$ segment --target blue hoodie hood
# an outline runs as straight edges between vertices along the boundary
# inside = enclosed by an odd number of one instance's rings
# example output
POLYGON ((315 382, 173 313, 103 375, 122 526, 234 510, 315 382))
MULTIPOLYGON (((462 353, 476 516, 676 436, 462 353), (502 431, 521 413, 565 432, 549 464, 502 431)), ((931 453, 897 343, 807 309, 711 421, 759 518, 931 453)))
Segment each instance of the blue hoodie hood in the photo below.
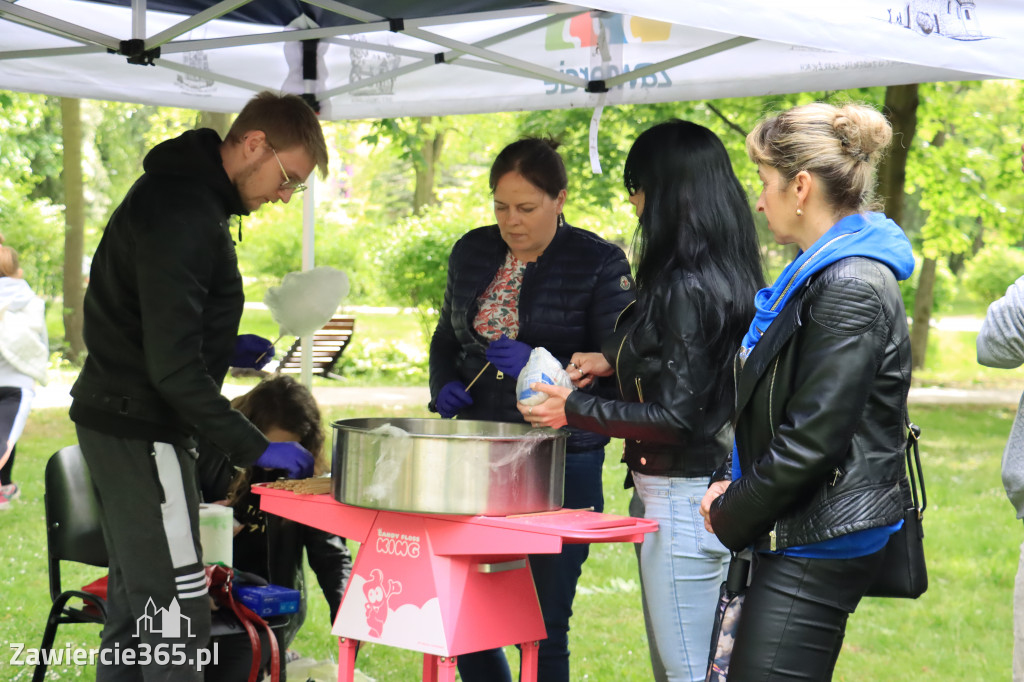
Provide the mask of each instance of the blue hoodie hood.
POLYGON ((844 258, 856 256, 871 258, 887 265, 900 281, 907 279, 913 272, 915 265, 911 244, 901 228, 882 213, 859 213, 842 219, 834 225, 806 251, 799 253, 796 259, 787 266, 772 285, 759 291, 755 296, 756 315, 742 342, 741 355, 746 358, 769 326, 791 297, 816 273, 833 263, 844 258))

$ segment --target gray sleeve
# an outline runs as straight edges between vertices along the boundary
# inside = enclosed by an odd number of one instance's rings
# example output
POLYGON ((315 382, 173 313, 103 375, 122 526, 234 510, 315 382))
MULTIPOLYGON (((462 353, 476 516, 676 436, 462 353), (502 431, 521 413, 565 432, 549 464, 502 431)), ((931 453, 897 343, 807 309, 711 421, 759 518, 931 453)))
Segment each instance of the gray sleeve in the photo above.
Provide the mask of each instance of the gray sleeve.
POLYGON ((1001 476, 1006 495, 1017 511, 1017 518, 1024 518, 1024 397, 1023 395, 1005 447, 1001 464, 1001 476))
POLYGON ((1008 288, 1005 295, 990 305, 977 339, 977 362, 985 366, 1009 369, 1017 367, 1024 363, 1024 275, 1008 288))
MULTIPOLYGON (((1024 275, 1008 288, 1005 295, 990 305, 977 339, 977 359, 980 365, 1008 369, 1018 367, 1024 362, 1024 275)), ((1024 518, 1024 395, 1020 404, 1003 454, 1001 466, 1001 477, 1007 497, 1016 509, 1018 518, 1024 518)))

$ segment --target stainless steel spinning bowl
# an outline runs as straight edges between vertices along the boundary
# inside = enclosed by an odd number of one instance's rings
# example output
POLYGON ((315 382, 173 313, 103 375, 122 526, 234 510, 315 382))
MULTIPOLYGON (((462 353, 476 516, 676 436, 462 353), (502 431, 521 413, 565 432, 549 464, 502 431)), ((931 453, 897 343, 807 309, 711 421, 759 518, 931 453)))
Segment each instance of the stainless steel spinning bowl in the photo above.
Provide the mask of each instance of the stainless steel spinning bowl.
POLYGON ((550 429, 535 429, 523 424, 464 420, 367 418, 334 421, 332 476, 334 497, 341 503, 370 508, 409 512, 498 516, 560 509, 563 498, 566 432, 550 429))

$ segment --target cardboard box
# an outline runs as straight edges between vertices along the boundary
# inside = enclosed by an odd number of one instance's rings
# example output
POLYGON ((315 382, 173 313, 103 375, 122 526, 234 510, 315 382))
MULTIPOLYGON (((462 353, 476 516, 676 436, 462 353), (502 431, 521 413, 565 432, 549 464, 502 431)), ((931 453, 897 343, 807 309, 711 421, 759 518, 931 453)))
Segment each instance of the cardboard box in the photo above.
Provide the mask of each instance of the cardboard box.
POLYGON ((236 598, 261 617, 265 617, 298 612, 301 593, 296 590, 275 585, 260 586, 240 584, 234 586, 234 593, 236 598))

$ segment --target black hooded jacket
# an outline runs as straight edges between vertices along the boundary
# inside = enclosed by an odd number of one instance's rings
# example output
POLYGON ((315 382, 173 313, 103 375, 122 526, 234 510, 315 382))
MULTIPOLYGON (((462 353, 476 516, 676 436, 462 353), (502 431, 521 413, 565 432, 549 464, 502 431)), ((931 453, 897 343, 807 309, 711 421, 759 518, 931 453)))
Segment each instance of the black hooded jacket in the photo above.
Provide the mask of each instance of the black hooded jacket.
POLYGON ((183 447, 193 447, 195 435, 210 439, 240 467, 253 463, 268 446, 263 434, 231 406, 220 391, 232 354, 244 303, 243 286, 229 224, 230 216, 249 213, 222 165, 219 136, 212 130, 201 128, 155 146, 145 158, 143 173, 111 216, 93 259, 84 306, 84 337, 89 355, 72 391, 71 418, 80 425, 117 437, 166 442, 183 447))
MULTIPOLYGON (((538 261, 527 264, 519 299, 519 340, 533 347, 545 347, 564 367, 574 352, 597 352, 603 339, 612 333, 617 315, 634 300, 635 289, 626 257, 622 249, 590 232, 563 223, 538 261)), ((488 342, 477 334, 472 324, 478 310, 477 299, 484 292, 506 257, 507 247, 496 224, 467 232, 453 247, 449 260, 448 279, 441 315, 431 342, 429 361, 430 370, 431 410, 443 385, 457 379, 468 385, 487 363, 485 354, 488 342)), ((488 367, 469 390, 474 403, 457 414, 459 418, 523 423, 523 418, 516 407, 516 377, 505 375, 500 380, 494 367, 488 367)), ((602 447, 610 440, 607 436, 571 428, 566 451, 579 452, 602 447)))

